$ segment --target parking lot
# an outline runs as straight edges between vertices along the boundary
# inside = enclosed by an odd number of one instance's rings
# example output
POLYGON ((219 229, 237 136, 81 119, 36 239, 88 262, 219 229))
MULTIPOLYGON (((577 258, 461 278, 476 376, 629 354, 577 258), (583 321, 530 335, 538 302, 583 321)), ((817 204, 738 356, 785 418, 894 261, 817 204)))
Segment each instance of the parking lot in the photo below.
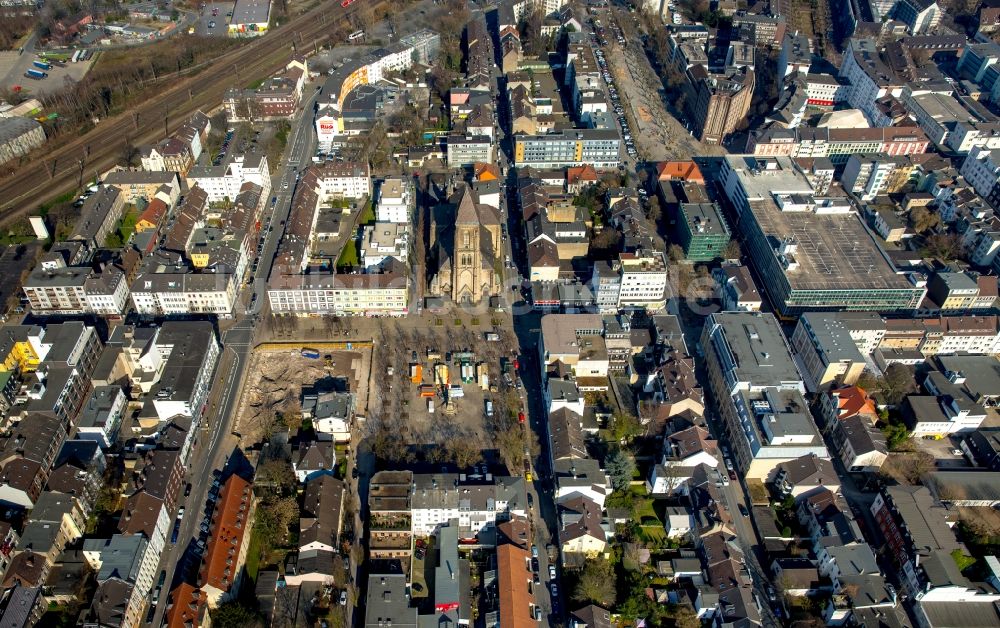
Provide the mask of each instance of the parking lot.
MULTIPOLYGON (((619 119, 626 147, 632 146, 645 160, 658 161, 673 159, 689 159, 691 155, 722 155, 725 151, 720 147, 704 145, 691 136, 689 129, 666 109, 666 102, 679 109, 683 108, 682 90, 667 93, 638 43, 626 40, 617 26, 612 12, 603 12, 596 20, 609 29, 602 38, 599 28, 595 26, 595 42, 601 47, 602 56, 597 59, 604 73, 610 74, 609 89, 613 110, 619 119), (613 86, 615 94, 610 91, 613 86)), ((630 150, 629 157, 637 159, 630 150)))
POLYGON ((220 2, 222 3, 208 3, 201 9, 197 23, 195 27, 198 35, 209 36, 227 36, 228 28, 228 22, 234 7, 234 3, 220 2))
POLYGON ((3 84, 6 88, 14 90, 14 86, 20 86, 22 94, 38 97, 66 89, 66 78, 74 82, 81 80, 88 71, 99 53, 95 53, 89 60, 76 62, 66 61, 61 65, 53 64, 51 68, 43 71, 48 75, 44 78, 37 79, 26 78, 25 73, 30 69, 39 69, 32 64, 40 58, 26 51, 15 58, 7 57, 7 63, 3 64, 3 68, 7 70, 6 77, 3 84))

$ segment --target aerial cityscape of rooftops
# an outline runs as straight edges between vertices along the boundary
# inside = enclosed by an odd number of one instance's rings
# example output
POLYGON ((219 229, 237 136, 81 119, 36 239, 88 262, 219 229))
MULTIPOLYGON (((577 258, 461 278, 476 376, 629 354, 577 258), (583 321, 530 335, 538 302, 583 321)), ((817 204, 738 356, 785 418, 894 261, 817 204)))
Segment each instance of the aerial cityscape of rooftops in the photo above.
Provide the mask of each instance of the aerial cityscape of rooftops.
POLYGON ((113 628, 505 628, 1000 627, 1000 0, 0 0, 0 628, 58 627, 113 628))

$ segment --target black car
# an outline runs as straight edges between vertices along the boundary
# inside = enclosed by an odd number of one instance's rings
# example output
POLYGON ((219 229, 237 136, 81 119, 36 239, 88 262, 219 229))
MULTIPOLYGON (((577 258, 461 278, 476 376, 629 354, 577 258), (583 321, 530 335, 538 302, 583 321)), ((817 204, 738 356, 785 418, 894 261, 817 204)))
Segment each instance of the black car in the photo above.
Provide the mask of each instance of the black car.
POLYGON ((531 563, 533 572, 538 572, 540 568, 539 562, 538 558, 532 558, 531 563))
POLYGON ((352 470, 351 474, 353 479, 357 479, 359 476, 359 472, 357 467, 356 466, 352 468, 352 470))
POLYGON ((185 497, 189 496, 192 491, 192 485, 191 483, 187 483, 184 491, 184 495, 185 497))

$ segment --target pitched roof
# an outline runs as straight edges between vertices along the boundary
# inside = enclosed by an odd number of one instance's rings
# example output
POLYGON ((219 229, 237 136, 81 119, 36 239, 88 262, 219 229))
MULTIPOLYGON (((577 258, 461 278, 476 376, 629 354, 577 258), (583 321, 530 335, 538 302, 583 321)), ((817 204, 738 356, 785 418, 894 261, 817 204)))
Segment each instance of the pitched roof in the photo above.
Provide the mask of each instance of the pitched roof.
POLYGON ((198 625, 205 599, 200 590, 190 584, 182 582, 170 594, 170 599, 164 619, 167 628, 185 628, 198 625))
POLYGON ((865 390, 857 386, 851 386, 829 391, 830 395, 837 401, 838 419, 844 419, 858 415, 869 417, 872 422, 877 420, 877 411, 875 401, 869 396, 865 390))
POLYGON ((477 181, 481 181, 500 180, 500 172, 497 166, 494 164, 482 162, 475 162, 473 168, 474 172, 474 176, 477 181))
POLYGON ((668 161, 658 163, 656 167, 659 180, 680 179, 686 181, 704 183, 704 178, 699 168, 695 162, 691 161, 668 161))
POLYGON ((497 547, 497 569, 500 625, 512 628, 536 628, 537 622, 532 615, 531 605, 534 598, 528 588, 531 578, 528 561, 530 556, 527 550, 510 544, 497 547))
POLYGON ((302 547, 314 542, 326 544, 333 548, 338 546, 341 526, 342 510, 345 488, 344 483, 331 475, 322 475, 306 483, 303 505, 301 510, 299 546, 302 547))
POLYGON ((221 591, 228 591, 239 573, 235 561, 230 561, 230 551, 238 552, 244 535, 249 528, 251 503, 253 499, 251 484, 237 475, 233 475, 224 483, 213 517, 213 522, 200 575, 202 583, 212 586, 221 591))
POLYGON ((457 207, 454 224, 476 225, 499 224, 499 218, 491 207, 476 202, 475 196, 472 189, 468 184, 462 183, 450 201, 457 207))

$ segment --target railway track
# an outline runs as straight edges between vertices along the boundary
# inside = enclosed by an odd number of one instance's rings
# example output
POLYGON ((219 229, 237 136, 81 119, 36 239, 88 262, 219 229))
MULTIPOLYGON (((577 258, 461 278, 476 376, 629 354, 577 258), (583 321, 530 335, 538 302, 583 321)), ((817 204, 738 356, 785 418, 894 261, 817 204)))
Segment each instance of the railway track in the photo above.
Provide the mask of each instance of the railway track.
MULTIPOLYGON (((290 22, 265 36, 224 54, 192 76, 178 80, 151 98, 125 112, 104 120, 92 130, 40 158, 20 167, 9 176, 0 179, 0 223, 6 223, 33 211, 40 205, 78 188, 81 178, 106 170, 118 162, 127 140, 136 145, 151 143, 165 136, 167 129, 174 129, 199 110, 210 110, 221 104, 224 93, 235 82, 269 75, 283 68, 296 45, 299 50, 311 48, 314 42, 325 36, 335 23, 360 10, 360 2, 343 9, 336 0, 327 0, 315 8, 294 18, 290 22)), ((383 4, 385 0, 374 2, 376 6, 383 4)))

